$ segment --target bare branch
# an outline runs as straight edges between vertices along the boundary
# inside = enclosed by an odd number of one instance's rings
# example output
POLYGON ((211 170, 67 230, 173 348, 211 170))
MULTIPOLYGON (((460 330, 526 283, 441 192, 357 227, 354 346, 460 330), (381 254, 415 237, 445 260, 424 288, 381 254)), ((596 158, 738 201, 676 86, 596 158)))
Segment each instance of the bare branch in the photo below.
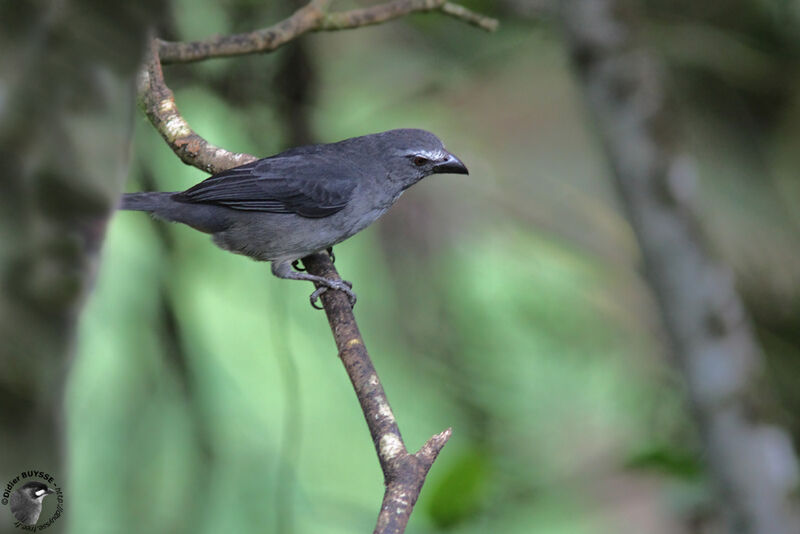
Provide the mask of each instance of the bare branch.
POLYGON ((499 21, 493 18, 484 16, 458 4, 447 2, 441 8, 442 13, 461 20, 469 24, 490 32, 496 31, 499 25, 499 21))
MULTIPOLYGON (((452 434, 452 430, 448 429, 431 437, 416 454, 409 454, 402 438, 396 420, 358 328, 347 296, 337 291, 326 291, 321 298, 342 361, 349 376, 364 414, 384 475, 386 489, 375 533, 400 533, 404 531, 429 470, 440 452, 452 434)), ((331 279, 339 279, 338 273, 326 254, 316 254, 302 259, 309 273, 331 279)))
POLYGON ((161 64, 193 62, 211 58, 269 52, 310 31, 327 31, 356 28, 385 22, 415 12, 439 11, 489 31, 496 29, 498 22, 494 19, 477 14, 459 5, 439 0, 397 0, 367 8, 327 14, 328 0, 313 0, 286 19, 270 27, 247 33, 213 37, 202 41, 186 42, 169 42, 154 38, 144 67, 139 74, 138 93, 140 104, 156 129, 183 162, 211 174, 255 160, 255 156, 228 151, 210 143, 194 132, 179 112, 172 92, 165 82, 161 64))
POLYGON ((315 3, 310 3, 297 11, 288 18, 272 26, 246 33, 211 37, 203 40, 187 42, 171 42, 158 40, 159 54, 163 64, 193 62, 212 58, 270 52, 313 29, 324 15, 323 11, 315 3))
POLYGON ((427 12, 441 9, 446 0, 394 0, 394 1, 366 8, 328 14, 322 17, 316 31, 331 31, 355 28, 365 26, 378 24, 398 18, 414 12, 427 12))
POLYGON ((183 162, 196 167, 211 174, 256 160, 256 157, 248 154, 231 152, 213 145, 194 132, 179 112, 172 92, 165 83, 158 53, 158 44, 154 38, 143 69, 139 72, 138 85, 138 96, 141 106, 155 128, 183 162))
POLYGON ((488 31, 494 31, 498 25, 498 20, 478 14, 459 5, 440 0, 394 0, 390 2, 366 8, 330 13, 326 11, 327 2, 312 2, 301 8, 288 18, 272 26, 251 32, 238 34, 211 37, 203 40, 188 42, 178 42, 158 41, 160 58, 163 64, 192 62, 212 58, 270 52, 305 33, 313 31, 332 31, 355 28, 383 23, 412 13, 438 11, 488 31))

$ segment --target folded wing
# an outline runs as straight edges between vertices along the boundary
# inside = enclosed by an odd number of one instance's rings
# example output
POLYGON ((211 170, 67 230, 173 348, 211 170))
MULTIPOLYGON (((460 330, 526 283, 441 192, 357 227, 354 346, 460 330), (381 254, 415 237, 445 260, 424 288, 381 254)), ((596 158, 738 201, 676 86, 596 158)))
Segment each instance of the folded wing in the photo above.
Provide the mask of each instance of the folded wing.
POLYGON ((174 195, 174 199, 180 202, 214 204, 238 210, 278 213, 290 213, 309 218, 318 218, 330 216, 344 208, 352 197, 358 178, 358 170, 346 162, 331 163, 330 159, 317 154, 294 155, 285 153, 274 157, 260 160, 221 172, 185 191, 174 195))

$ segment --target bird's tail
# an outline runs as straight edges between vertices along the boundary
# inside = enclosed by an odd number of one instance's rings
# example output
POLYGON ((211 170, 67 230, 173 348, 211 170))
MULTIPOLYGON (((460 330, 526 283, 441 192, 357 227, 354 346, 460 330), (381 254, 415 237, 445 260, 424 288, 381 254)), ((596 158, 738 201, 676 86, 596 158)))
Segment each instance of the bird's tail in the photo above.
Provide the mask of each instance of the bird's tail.
POLYGON ((201 204, 181 202, 174 199, 175 192, 143 192, 123 194, 119 207, 120 210, 144 211, 149 213, 158 219, 173 222, 183 223, 203 232, 210 233, 215 233, 226 229, 229 225, 228 209, 208 204, 201 204))
POLYGON ((166 205, 172 202, 171 196, 175 194, 171 192, 143 192, 141 193, 127 193, 123 194, 119 208, 121 210, 145 211, 152 212, 158 212, 166 205))

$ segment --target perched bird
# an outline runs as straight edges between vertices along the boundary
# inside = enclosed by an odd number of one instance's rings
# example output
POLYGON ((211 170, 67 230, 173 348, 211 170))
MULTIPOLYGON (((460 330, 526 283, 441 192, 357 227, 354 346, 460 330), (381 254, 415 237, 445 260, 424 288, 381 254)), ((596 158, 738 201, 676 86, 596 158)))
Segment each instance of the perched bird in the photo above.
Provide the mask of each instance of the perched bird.
POLYGON ((42 510, 42 502, 45 496, 56 492, 43 483, 36 481, 32 481, 23 485, 14 492, 10 498, 10 509, 15 518, 23 524, 32 526, 36 524, 42 510))
POLYGON ((296 147, 276 155, 221 172, 183 192, 153 192, 124 194, 120 209, 150 212, 159 219, 183 223, 212 235, 215 243, 222 248, 258 260, 271 262, 272 273, 279 278, 313 281, 320 287, 311 294, 311 305, 328 288, 345 292, 354 305, 355 297, 349 282, 329 279, 294 270, 300 258, 332 247, 367 227, 391 207, 404 191, 425 177, 435 173, 469 174, 465 165, 445 148, 435 135, 419 129, 399 129, 344 140, 336 143, 296 147))

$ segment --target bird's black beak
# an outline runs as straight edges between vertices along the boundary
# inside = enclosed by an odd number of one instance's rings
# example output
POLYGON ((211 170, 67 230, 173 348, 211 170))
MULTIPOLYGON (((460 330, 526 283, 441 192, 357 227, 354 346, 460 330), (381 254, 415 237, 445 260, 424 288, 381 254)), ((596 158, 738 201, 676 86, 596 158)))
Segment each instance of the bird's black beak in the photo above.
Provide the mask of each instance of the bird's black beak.
POLYGON ((448 156, 442 161, 433 166, 433 172, 436 173, 465 174, 469 174, 468 170, 461 160, 452 154, 448 154, 448 156))

